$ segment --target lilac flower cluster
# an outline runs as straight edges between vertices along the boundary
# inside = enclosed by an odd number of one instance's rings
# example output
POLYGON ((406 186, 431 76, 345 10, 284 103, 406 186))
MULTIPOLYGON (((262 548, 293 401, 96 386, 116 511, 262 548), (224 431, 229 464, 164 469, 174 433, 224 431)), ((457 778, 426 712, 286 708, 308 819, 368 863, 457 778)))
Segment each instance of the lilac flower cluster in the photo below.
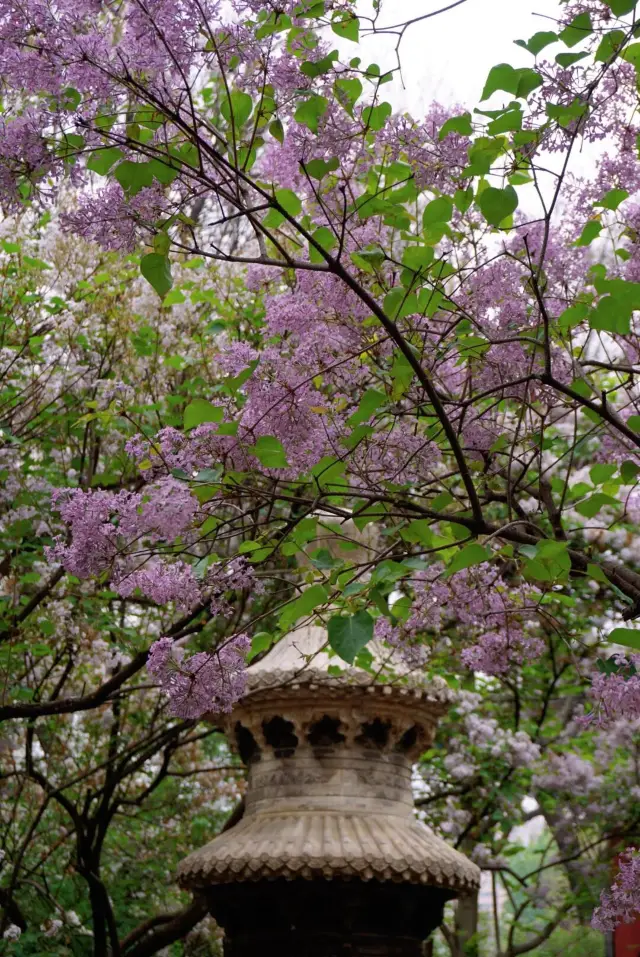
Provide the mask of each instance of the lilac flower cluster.
POLYGON ((41 126, 41 118, 31 107, 19 115, 8 120, 0 119, 0 198, 9 210, 17 209, 21 201, 19 190, 21 184, 35 180, 42 181, 46 176, 59 175, 62 170, 62 163, 54 157, 48 148, 41 126))
POLYGON ((210 607, 213 615, 229 615, 233 608, 225 596, 231 590, 236 591, 251 590, 253 595, 261 595, 264 591, 264 584, 256 578, 255 571, 244 557, 239 556, 226 563, 219 562, 209 568, 205 577, 205 581, 210 591, 210 607))
POLYGON ((593 710, 586 718, 590 722, 596 721, 599 725, 606 725, 622 718, 628 720, 640 717, 640 674, 636 673, 640 666, 640 655, 632 655, 627 658, 623 655, 615 655, 614 659, 618 667, 617 673, 597 673, 593 675, 591 693, 594 704, 593 710))
POLYGON ((512 667, 537 658, 544 649, 544 644, 538 637, 528 632, 523 618, 525 611, 525 596, 520 590, 505 587, 495 570, 463 570, 447 580, 442 577, 442 568, 435 565, 427 572, 418 572, 413 581, 414 598, 408 618, 400 624, 393 623, 385 616, 376 621, 376 636, 397 647, 413 668, 428 659, 430 644, 424 645, 424 639, 433 634, 432 644, 448 626, 456 628, 466 641, 475 639, 476 643, 463 648, 460 659, 467 667, 489 674, 502 674, 512 667))
POLYGON ((149 231, 167 210, 167 198, 158 186, 144 188, 134 196, 128 198, 118 183, 112 183, 95 193, 80 194, 77 208, 60 216, 62 228, 88 240, 95 241, 105 249, 132 252, 139 243, 141 232, 149 231))
POLYGON ((245 658, 250 646, 250 640, 246 634, 238 634, 227 640, 213 652, 199 652, 185 658, 184 649, 176 647, 170 638, 162 638, 151 646, 147 665, 149 673, 158 680, 163 691, 169 697, 171 713, 181 718, 196 719, 207 713, 229 712, 244 692, 246 684, 245 658))
POLYGON ((143 492, 120 491, 116 493, 100 490, 60 489, 53 493, 53 501, 69 531, 70 542, 60 539, 48 551, 49 560, 61 563, 67 571, 81 578, 91 577, 109 571, 116 590, 126 598, 137 588, 146 596, 159 603, 176 599, 183 607, 190 607, 198 601, 199 590, 191 568, 180 561, 173 564, 158 557, 149 560, 161 542, 172 542, 190 528, 198 507, 198 502, 184 483, 168 477, 146 487, 143 492))
POLYGON ((179 560, 172 563, 165 562, 156 558, 148 561, 139 569, 114 574, 112 581, 113 586, 122 597, 129 597, 138 589, 144 595, 159 605, 164 605, 170 602, 174 602, 183 609, 188 610, 194 607, 201 600, 201 587, 194 574, 192 567, 179 560))
POLYGON ((623 922, 630 923, 634 921, 640 913, 640 852, 630 846, 619 859, 619 869, 613 884, 610 890, 602 892, 600 906, 595 910, 592 920, 593 927, 604 932, 613 931, 617 925, 623 922))

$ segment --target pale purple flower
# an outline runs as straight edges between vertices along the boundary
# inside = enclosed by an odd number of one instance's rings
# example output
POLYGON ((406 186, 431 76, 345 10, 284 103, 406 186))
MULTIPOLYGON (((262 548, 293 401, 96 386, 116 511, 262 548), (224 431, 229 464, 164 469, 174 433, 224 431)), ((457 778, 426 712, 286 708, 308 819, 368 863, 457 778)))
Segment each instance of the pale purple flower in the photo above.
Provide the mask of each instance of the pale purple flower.
POLYGON ((227 640, 213 652, 200 652, 185 658, 183 649, 175 649, 170 638, 162 638, 151 646, 147 667, 150 673, 159 680, 162 689, 169 697, 171 713, 179 717, 195 720, 207 713, 229 712, 243 694, 246 686, 245 659, 251 644, 247 634, 238 634, 227 640))
POLYGON ((155 559, 147 563, 141 568, 118 576, 113 579, 113 587, 123 597, 130 597, 136 589, 159 605, 163 605, 173 601, 184 610, 190 610, 201 600, 201 589, 196 579, 191 566, 179 561, 171 563, 155 559))
POLYGON ((640 853, 634 847, 629 847, 619 859, 619 870, 610 890, 602 892, 600 905, 595 911, 592 918, 592 927, 605 932, 613 931, 620 923, 630 923, 637 919, 640 912, 640 853))

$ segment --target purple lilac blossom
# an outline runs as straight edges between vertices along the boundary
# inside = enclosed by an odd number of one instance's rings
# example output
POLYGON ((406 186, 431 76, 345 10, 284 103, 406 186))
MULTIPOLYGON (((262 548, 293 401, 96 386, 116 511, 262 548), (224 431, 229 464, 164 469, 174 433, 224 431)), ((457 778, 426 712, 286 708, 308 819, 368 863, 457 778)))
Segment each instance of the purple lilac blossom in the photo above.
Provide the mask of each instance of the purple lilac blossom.
POLYGON ((196 719, 207 713, 229 712, 244 692, 246 684, 245 658, 251 644, 247 634, 238 634, 227 640, 214 652, 201 652, 185 657, 183 648, 176 649, 171 639, 163 638, 153 644, 150 649, 147 667, 150 674, 158 680, 162 689, 169 699, 171 713, 181 718, 196 719))

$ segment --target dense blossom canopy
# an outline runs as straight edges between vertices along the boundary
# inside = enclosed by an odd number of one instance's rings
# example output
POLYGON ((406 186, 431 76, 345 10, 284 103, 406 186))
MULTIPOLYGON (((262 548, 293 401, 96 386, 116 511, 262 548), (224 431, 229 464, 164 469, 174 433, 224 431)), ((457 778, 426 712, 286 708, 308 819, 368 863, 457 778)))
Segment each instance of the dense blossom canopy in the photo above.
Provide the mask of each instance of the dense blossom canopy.
MULTIPOLYGON (((6 527, 40 516, 32 533, 46 553, 50 586, 8 612, 7 640, 65 577, 83 595, 93 582, 129 615, 157 614, 145 641, 111 648, 108 697, 144 666, 169 698, 171 714, 186 721, 231 708, 244 689, 244 664, 303 618, 325 620, 332 653, 371 669, 366 643, 376 634, 411 664, 464 687, 476 679, 514 690, 517 714, 509 729, 473 713, 473 693, 463 694, 456 720, 468 740, 430 772, 435 792, 447 777, 480 790, 483 761, 504 761, 506 781, 531 765, 528 783, 547 794, 575 790, 586 803, 575 816, 586 829, 605 806, 603 795, 622 748, 632 752, 623 724, 638 733, 640 570, 637 537, 640 424, 640 180, 638 99, 639 25, 629 0, 584 0, 560 5, 558 23, 519 43, 531 65, 493 67, 476 110, 433 104, 421 118, 394 112, 384 93, 396 65, 366 63, 366 36, 406 30, 358 15, 350 0, 216 3, 199 0, 19 0, 0 6, 0 203, 7 216, 24 214, 96 245, 127 271, 117 298, 138 269, 147 283, 128 308, 150 320, 125 331, 137 354, 111 361, 119 336, 81 329, 86 280, 72 280, 68 318, 62 279, 39 305, 43 318, 27 331, 30 366, 23 358, 22 324, 2 354, 7 388, 6 527), (31 456, 24 505, 20 483, 35 420, 81 382, 67 433, 81 445, 68 465, 65 445, 31 456), (557 640, 590 688, 588 707, 557 712, 558 751, 542 754, 542 728, 555 704, 557 640), (552 661, 553 680, 538 724, 520 728, 522 682, 552 661), (57 467, 56 481, 37 472, 42 454, 57 467), (577 754, 589 734, 597 743, 597 760, 577 754), (184 647, 209 621, 215 624, 202 643, 184 647), (580 158, 583 148, 598 156, 594 174, 580 158), (372 531, 365 549, 348 529, 372 531), (59 378, 46 379, 42 370, 63 363, 59 378)), ((601 929, 638 910, 637 858, 631 853, 594 920, 601 929)), ((461 843, 475 825, 463 801, 447 818, 461 843)), ((51 712, 10 693, 5 717, 45 715, 51 712)))

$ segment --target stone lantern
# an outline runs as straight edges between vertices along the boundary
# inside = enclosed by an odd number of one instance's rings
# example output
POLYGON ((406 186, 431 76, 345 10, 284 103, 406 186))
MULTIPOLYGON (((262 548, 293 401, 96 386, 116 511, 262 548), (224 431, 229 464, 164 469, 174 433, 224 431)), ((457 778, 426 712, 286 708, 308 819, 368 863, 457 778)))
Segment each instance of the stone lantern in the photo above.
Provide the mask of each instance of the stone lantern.
POLYGON ((228 736, 248 768, 246 809, 240 822, 182 861, 179 872, 181 885, 206 897, 210 913, 225 932, 225 957, 420 957, 423 941, 442 922, 444 902, 478 888, 480 872, 475 865, 432 833, 414 814, 411 782, 412 762, 432 744, 438 718, 451 700, 445 683, 426 682, 422 676, 408 672, 385 648, 369 645, 374 657, 373 674, 327 653, 327 629, 313 624, 291 632, 262 659, 249 667, 246 693, 227 720, 228 736))

